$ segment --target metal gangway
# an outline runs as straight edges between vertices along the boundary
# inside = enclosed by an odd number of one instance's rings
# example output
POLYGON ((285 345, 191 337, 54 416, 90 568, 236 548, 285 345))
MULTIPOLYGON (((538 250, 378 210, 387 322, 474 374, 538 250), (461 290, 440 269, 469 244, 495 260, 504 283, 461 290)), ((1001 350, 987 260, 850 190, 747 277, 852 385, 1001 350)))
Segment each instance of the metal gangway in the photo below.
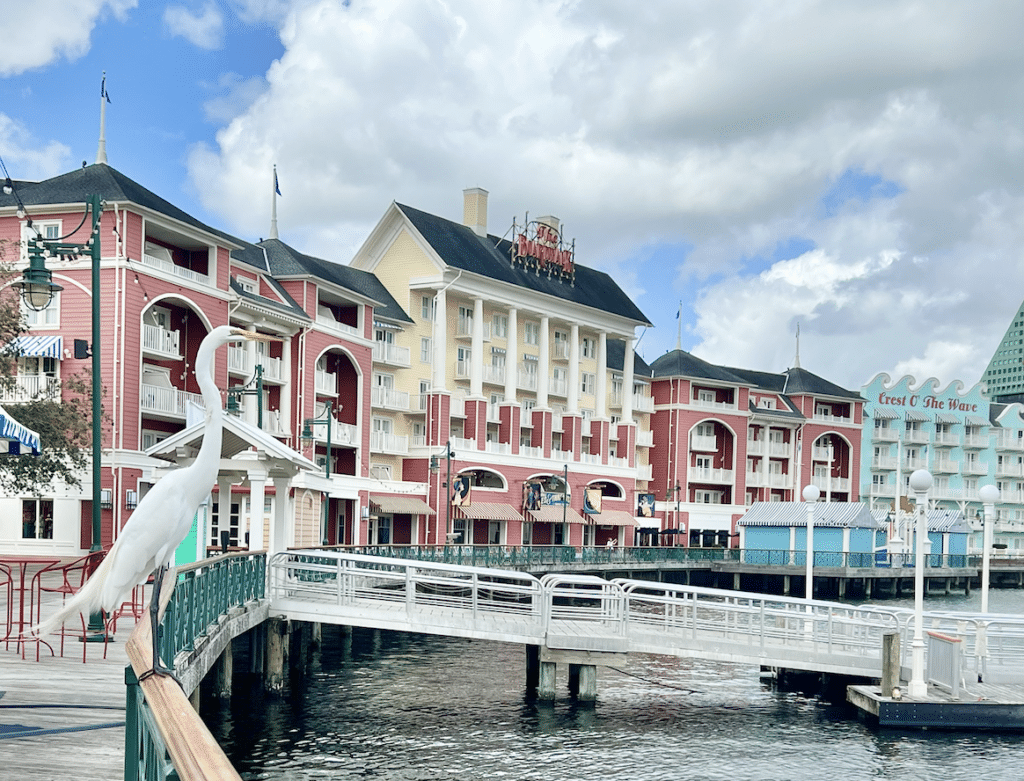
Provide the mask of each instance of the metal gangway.
MULTIPOLYGON (((612 653, 651 653, 855 676, 881 677, 882 635, 899 631, 905 666, 909 666, 913 611, 764 595, 624 579, 606 580, 590 575, 550 574, 540 577, 512 571, 327 551, 297 550, 275 554, 269 563, 270 614, 300 620, 536 645, 550 649, 612 653)), ((1019 618, 928 613, 925 627, 936 632, 953 633, 964 640, 959 655, 965 677, 973 667, 1024 681, 1024 621, 1019 618)))

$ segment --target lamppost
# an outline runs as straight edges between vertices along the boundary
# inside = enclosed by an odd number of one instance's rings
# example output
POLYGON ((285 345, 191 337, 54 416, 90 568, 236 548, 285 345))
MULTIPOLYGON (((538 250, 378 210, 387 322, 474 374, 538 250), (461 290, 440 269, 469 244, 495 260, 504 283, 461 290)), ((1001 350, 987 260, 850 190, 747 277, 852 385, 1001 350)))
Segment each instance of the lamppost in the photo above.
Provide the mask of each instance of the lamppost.
MULTIPOLYGON (((807 600, 813 600, 813 570, 814 548, 813 542, 814 526, 814 506, 820 497, 820 490, 812 484, 808 484, 802 491, 802 497, 806 504, 806 555, 805 596, 807 600)), ((811 606, 807 605, 807 610, 811 613, 811 606)))
POLYGON ((915 610, 914 633, 912 644, 912 674, 908 689, 909 697, 916 699, 925 699, 927 695, 927 685, 924 679, 924 665, 925 645, 923 635, 923 611, 925 555, 924 550, 927 532, 926 496, 933 483, 932 475, 926 470, 920 469, 913 472, 909 479, 910 488, 915 492, 916 507, 915 584, 915 610))
POLYGON ((993 528, 995 516, 994 503, 1000 500, 1000 491, 995 485, 984 485, 979 492, 979 496, 982 502, 984 515, 983 538, 983 561, 981 587, 981 613, 988 613, 988 602, 990 579, 990 559, 993 537, 993 528))
MULTIPOLYGON (((313 442, 313 433, 311 427, 315 425, 326 425, 327 445, 325 467, 325 477, 329 482, 332 453, 332 418, 333 402, 329 401, 325 405, 325 411, 322 417, 305 419, 301 436, 302 440, 307 443, 313 442)), ((328 545, 328 513, 330 497, 329 492, 325 492, 322 523, 322 545, 328 545)))
POLYGON ((681 487, 677 482, 674 487, 667 489, 666 495, 666 499, 670 498, 671 492, 675 493, 676 508, 675 513, 675 526, 676 534, 676 538, 681 531, 679 526, 680 504, 680 493, 681 487))
POLYGON ((446 517, 445 544, 448 543, 451 532, 451 461, 454 456, 454 453, 451 448, 451 443, 449 440, 446 444, 444 453, 430 456, 429 468, 430 472, 436 475, 439 470, 439 463, 438 459, 439 455, 445 456, 447 462, 446 483, 445 481, 446 495, 446 517))
MULTIPOLYGON (((257 425, 261 430, 263 426, 263 407, 262 403, 263 385, 262 375, 263 369, 262 365, 256 365, 253 379, 248 384, 231 386, 227 390, 227 411, 232 414, 239 415, 241 411, 238 399, 240 396, 253 395, 257 397, 257 425)), ((303 439, 306 433, 303 432, 303 439)))
POLYGON ((563 486, 563 512, 562 533, 565 534, 565 529, 567 518, 567 508, 569 500, 568 479, 568 466, 566 463, 563 468, 563 476, 562 480, 563 486))
MULTIPOLYGON (((88 255, 91 262, 91 336, 92 452, 92 491, 91 514, 92 536, 90 552, 101 551, 101 419, 101 391, 100 279, 101 242, 99 232, 102 203, 98 194, 86 198, 86 210, 81 222, 74 230, 64 236, 45 240, 39 235, 28 241, 29 266, 20 280, 11 285, 19 290, 23 300, 28 308, 38 311, 47 309, 54 295, 63 288, 52 282, 52 274, 46 267, 46 257, 75 258, 88 255), (91 216, 90 237, 83 243, 65 242, 78 231, 91 216)), ((102 635, 105 630, 101 614, 90 616, 89 629, 102 635)), ((24 207, 18 197, 19 214, 24 214, 24 207)))

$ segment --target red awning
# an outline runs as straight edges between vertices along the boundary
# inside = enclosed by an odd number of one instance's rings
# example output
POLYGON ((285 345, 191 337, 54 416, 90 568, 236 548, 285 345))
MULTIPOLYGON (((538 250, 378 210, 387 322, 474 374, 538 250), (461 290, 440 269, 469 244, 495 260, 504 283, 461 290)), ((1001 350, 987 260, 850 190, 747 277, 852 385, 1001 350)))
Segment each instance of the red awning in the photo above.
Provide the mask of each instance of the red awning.
POLYGON ((524 521, 523 517, 511 505, 496 503, 483 503, 473 502, 469 505, 463 505, 454 508, 454 517, 472 520, 524 521))
POLYGON ((546 505, 537 510, 530 510, 528 513, 534 522, 551 523, 563 523, 563 510, 564 512, 564 519, 566 523, 588 524, 589 521, 572 508, 559 505, 546 505))
POLYGON ((435 515, 435 511, 422 499, 412 496, 393 496, 371 495, 370 500, 371 508, 378 512, 389 514, 435 515))

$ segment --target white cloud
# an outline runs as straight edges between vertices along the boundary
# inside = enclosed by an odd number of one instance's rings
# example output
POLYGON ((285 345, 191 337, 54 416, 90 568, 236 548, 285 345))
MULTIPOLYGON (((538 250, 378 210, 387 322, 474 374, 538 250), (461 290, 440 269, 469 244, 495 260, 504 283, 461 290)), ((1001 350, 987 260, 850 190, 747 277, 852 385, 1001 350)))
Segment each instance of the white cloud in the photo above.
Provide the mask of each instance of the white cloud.
POLYGON ((40 144, 22 124, 0 112, 0 154, 13 178, 28 181, 36 181, 48 178, 68 170, 71 152, 67 146, 54 141, 40 144))
POLYGON ((490 229, 502 235, 515 215, 553 213, 563 218, 581 262, 612 270, 646 313, 669 312, 643 341, 651 359, 675 344, 675 300, 692 301, 697 318, 687 343, 708 360, 776 371, 792 363, 794 320, 802 321, 802 365, 850 388, 900 364, 970 384, 981 372, 1024 292, 1024 170, 1024 51, 1014 38, 1024 25, 1024 6, 1012 0, 968 6, 956 2, 857 4, 806 1, 800 4, 522 0, 353 0, 348 5, 326 0, 234 0, 238 13, 279 22, 285 54, 269 68, 261 95, 255 83, 244 84, 244 99, 210 115, 230 119, 213 145, 193 148, 189 172, 206 205, 244 235, 265 235, 270 200, 250 196, 268 190, 271 163, 277 162, 286 194, 278 203, 282 236, 309 251, 345 261, 392 199, 458 219, 462 187, 480 185, 491 191, 490 229), (850 170, 894 184, 885 198, 855 198, 825 210, 821 197, 850 170), (672 269, 629 261, 671 246, 686 247, 672 269), (774 249, 794 236, 816 247, 795 259, 772 260, 774 249))
POLYGON ((216 123, 228 123, 250 106, 266 90, 266 81, 260 77, 245 78, 235 73, 227 73, 221 75, 216 86, 210 88, 219 90, 223 93, 204 102, 203 109, 207 120, 216 123))
POLYGON ((197 47, 210 50, 218 49, 223 45, 224 29, 224 19, 221 11, 213 2, 208 2, 198 14, 183 6, 172 5, 165 8, 163 16, 164 23, 170 35, 183 37, 197 47))
POLYGON ((73 61, 89 51, 91 33, 99 18, 108 12, 123 20, 129 9, 136 7, 138 0, 37 0, 33 2, 8 2, 3 4, 3 25, 6 32, 0 51, 0 77, 7 77, 47 65, 62 57, 73 61))

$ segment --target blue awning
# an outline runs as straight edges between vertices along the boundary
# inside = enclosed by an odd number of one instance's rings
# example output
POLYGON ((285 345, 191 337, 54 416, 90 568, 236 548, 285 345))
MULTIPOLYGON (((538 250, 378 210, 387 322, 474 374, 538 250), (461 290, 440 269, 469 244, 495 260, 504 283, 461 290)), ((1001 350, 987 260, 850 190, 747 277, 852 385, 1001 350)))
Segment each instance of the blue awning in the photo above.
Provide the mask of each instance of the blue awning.
MULTIPOLYGON (((30 453, 34 455, 39 455, 41 450, 39 435, 24 426, 11 417, 4 409, 0 406, 0 440, 6 447, 6 453, 13 454, 30 453)), ((5 452, 5 448, 0 444, 0 453, 5 452)))
POLYGON ((20 355, 27 357, 48 357, 61 360, 63 347, 62 336, 56 335, 43 336, 31 335, 24 335, 15 339, 15 348, 20 355))

